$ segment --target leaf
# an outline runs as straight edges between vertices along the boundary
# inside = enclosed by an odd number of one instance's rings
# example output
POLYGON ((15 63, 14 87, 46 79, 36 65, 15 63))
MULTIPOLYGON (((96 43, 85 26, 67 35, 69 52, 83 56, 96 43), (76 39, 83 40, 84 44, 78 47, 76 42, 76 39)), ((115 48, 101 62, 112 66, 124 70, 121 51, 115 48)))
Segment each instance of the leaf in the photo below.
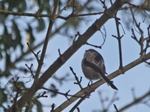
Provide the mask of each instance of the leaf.
POLYGON ((10 55, 6 52, 6 56, 5 65, 5 70, 7 67, 8 69, 11 63, 10 55))
POLYGON ((11 41, 12 39, 12 37, 10 33, 9 35, 6 25, 4 25, 4 32, 2 36, 1 35, 0 44, 2 44, 4 46, 3 50, 6 51, 7 50, 12 46, 13 42, 11 41))
POLYGON ((36 100, 37 112, 43 112, 42 105, 40 101, 36 100))
POLYGON ((7 93, 6 95, 4 91, 6 90, 2 88, 0 88, 0 89, 0 107, 1 107, 3 103, 7 101, 7 93))
POLYGON ((23 0, 19 5, 18 12, 22 12, 26 10, 27 9, 27 5, 25 0, 23 0))
POLYGON ((8 10, 11 10, 15 8, 17 9, 21 9, 23 12, 26 8, 26 4, 25 0, 15 0, 15 3, 14 0, 6 0, 6 3, 7 1, 9 8, 8 6, 8 10))
POLYGON ((38 19, 38 23, 37 32, 43 31, 45 27, 45 23, 43 19, 41 17, 39 21, 38 19))
POLYGON ((17 81, 17 87, 21 88, 25 88, 24 82, 19 81, 18 83, 17 81))
POLYGON ((21 36, 20 31, 15 21, 13 19, 13 28, 16 38, 15 39, 16 45, 14 47, 15 49, 18 44, 23 52, 23 46, 21 42, 21 36))

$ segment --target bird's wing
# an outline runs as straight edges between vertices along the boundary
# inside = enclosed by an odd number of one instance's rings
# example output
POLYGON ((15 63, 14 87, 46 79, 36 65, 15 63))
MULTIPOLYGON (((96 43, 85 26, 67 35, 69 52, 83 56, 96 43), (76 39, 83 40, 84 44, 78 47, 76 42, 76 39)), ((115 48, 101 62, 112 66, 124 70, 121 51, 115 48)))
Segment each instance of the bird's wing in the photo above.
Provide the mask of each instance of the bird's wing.
MULTIPOLYGON (((92 63, 85 59, 83 61, 85 65, 90 67, 99 73, 105 82, 109 84, 112 88, 118 90, 116 86, 106 77, 104 71, 101 71, 101 69, 105 70, 105 66, 103 66, 103 68, 100 69, 98 66, 92 63)), ((102 66, 101 66, 101 67, 102 67, 102 66)))

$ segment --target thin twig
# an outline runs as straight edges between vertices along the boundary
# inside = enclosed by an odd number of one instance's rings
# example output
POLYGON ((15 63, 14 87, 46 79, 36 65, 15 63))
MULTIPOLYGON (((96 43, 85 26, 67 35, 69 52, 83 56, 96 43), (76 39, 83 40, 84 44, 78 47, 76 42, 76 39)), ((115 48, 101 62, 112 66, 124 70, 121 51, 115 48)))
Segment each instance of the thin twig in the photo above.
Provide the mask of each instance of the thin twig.
POLYGON ((29 44, 28 42, 27 44, 30 50, 34 55, 37 60, 38 64, 39 62, 39 58, 38 57, 39 51, 36 55, 29 44))
POLYGON ((121 19, 117 18, 117 14, 115 14, 115 20, 117 32, 117 37, 116 37, 118 41, 119 55, 120 66, 118 67, 122 69, 122 73, 124 73, 123 69, 121 68, 123 68, 123 64, 122 51, 122 47, 121 40, 123 36, 120 35, 120 31, 119 27, 120 23, 119 20, 121 19))
POLYGON ((114 93, 106 108, 109 109, 107 108, 111 108, 110 107, 114 102, 115 101, 117 100, 117 92, 114 92, 114 93))
POLYGON ((70 96, 74 97, 78 97, 78 98, 82 96, 76 96, 69 94, 70 90, 65 93, 53 90, 54 89, 45 88, 47 87, 42 87, 42 89, 49 91, 56 94, 62 95, 66 97, 70 96))
POLYGON ((100 101, 102 110, 105 112, 106 111, 107 112, 106 108, 107 109, 106 107, 105 109, 104 103, 104 99, 103 99, 101 91, 99 91, 98 94, 100 101))
POLYGON ((130 10, 132 17, 137 29, 138 29, 140 36, 140 38, 138 42, 141 48, 140 56, 141 54, 141 56, 145 54, 145 52, 143 52, 144 47, 143 44, 144 35, 143 31, 140 27, 140 23, 138 23, 136 19, 133 11, 131 7, 130 10))
POLYGON ((99 46, 91 44, 87 42, 86 43, 86 44, 96 48, 100 48, 101 50, 102 46, 99 46))
MULTIPOLYGON (((125 3, 119 0, 116 0, 114 4, 106 11, 106 13, 99 18, 89 27, 85 33, 84 33, 76 40, 72 46, 65 51, 62 55, 64 58, 64 62, 66 62, 72 55, 74 53, 83 45, 84 45, 89 38, 95 33, 96 33, 98 28, 99 30, 101 26, 102 27, 106 21, 108 21, 114 14, 114 13, 118 11, 120 7, 125 3)), ((18 107, 18 111, 19 111, 25 106, 26 102, 30 101, 34 95, 45 83, 64 63, 60 63, 60 59, 58 58, 41 76, 31 87, 27 92, 23 94, 23 95, 16 103, 16 104, 18 107)), ((87 88, 82 89, 82 93, 81 91, 80 93, 82 96, 84 91, 84 95, 87 90, 88 93, 96 89, 97 87, 98 86, 104 83, 103 81, 98 81, 100 82, 92 85, 94 86, 90 85, 93 87, 86 89, 87 88)), ((56 109, 53 111, 61 112, 67 106, 71 104, 73 102, 79 98, 75 98, 73 99, 69 99, 69 102, 68 101, 67 99, 67 105, 66 103, 65 106, 57 107, 60 108, 56 110, 56 109)), ((139 61, 139 60, 131 66, 123 69, 127 70, 136 65, 144 61, 142 56, 142 60, 139 61)), ((111 78, 111 79, 115 77, 119 74, 120 74, 120 71, 119 71, 111 76, 114 76, 112 77, 108 77, 111 78)), ((150 57, 149 56, 150 54, 144 56, 144 60, 145 60, 150 57)), ((11 112, 12 107, 10 107, 8 111, 9 112, 11 112)), ((62 104, 63 106, 64 104, 64 103, 62 104)))
POLYGON ((40 60, 39 61, 39 62, 36 74, 35 75, 35 79, 34 81, 35 83, 38 78, 40 74, 41 69, 43 64, 43 62, 45 55, 47 47, 49 40, 49 39, 53 25, 55 18, 56 12, 59 2, 59 0, 56 0, 55 3, 54 10, 53 8, 52 18, 50 20, 49 26, 47 32, 43 47, 40 60))
POLYGON ((117 112, 119 112, 116 105, 114 104, 113 104, 116 111, 117 112))
MULTIPOLYGON (((6 68, 3 72, 4 73, 0 73, 0 77, 1 76, 7 73, 9 71, 7 70, 11 70, 9 69, 16 67, 14 65, 19 62, 27 55, 32 52, 29 51, 29 50, 25 52, 24 52, 17 58, 12 62, 11 61, 11 65, 6 68)), ((51 35, 52 38, 56 33, 57 33, 64 27, 67 25, 68 25, 66 21, 65 23, 64 23, 55 30, 51 35)), ((35 46, 33 48, 32 46, 32 50, 34 50, 41 46, 42 44, 43 46, 44 41, 45 40, 42 41, 35 46)), ((83 7, 86 7, 90 1, 87 1, 86 4, 85 3, 83 7)), ((49 17, 51 18, 51 15, 46 16, 49 17)), ((1 9, 0 12, 1 14, 1 9)))
MULTIPOLYGON (((127 71, 132 68, 138 65, 143 62, 144 62, 144 60, 150 59, 150 53, 149 53, 146 55, 142 56, 136 60, 123 67, 125 73, 125 71, 127 71)), ((75 95, 80 96, 84 95, 86 92, 90 92, 94 90, 104 83, 104 82, 100 80, 92 84, 90 88, 88 87, 85 88, 76 93, 75 95)), ((69 100, 71 102, 68 102, 68 100, 64 102, 65 103, 63 103, 58 107, 54 110, 54 112, 58 112, 61 111, 69 105, 73 103, 73 102, 77 100, 77 98, 71 97, 69 100)), ((111 79, 114 78, 121 74, 122 73, 120 68, 119 70, 118 68, 118 70, 114 72, 108 76, 110 80, 111 79)))
POLYGON ((83 89, 82 84, 81 86, 82 76, 79 81, 79 79, 76 75, 76 73, 74 72, 72 67, 70 67, 70 69, 73 74, 74 75, 77 82, 75 82, 73 83, 79 85, 80 89, 83 89))
POLYGON ((32 76, 33 79, 35 76, 32 70, 33 64, 30 65, 30 68, 26 63, 25 65, 29 70, 32 76))
POLYGON ((122 112, 126 110, 130 107, 131 107, 136 104, 137 104, 143 100, 145 98, 150 96, 150 91, 148 89, 148 92, 147 92, 143 95, 140 97, 135 99, 131 102, 129 103, 125 106, 119 109, 119 112, 122 112))
POLYGON ((87 96, 85 95, 80 98, 80 99, 69 112, 74 112, 74 110, 78 108, 78 107, 83 101, 87 96))

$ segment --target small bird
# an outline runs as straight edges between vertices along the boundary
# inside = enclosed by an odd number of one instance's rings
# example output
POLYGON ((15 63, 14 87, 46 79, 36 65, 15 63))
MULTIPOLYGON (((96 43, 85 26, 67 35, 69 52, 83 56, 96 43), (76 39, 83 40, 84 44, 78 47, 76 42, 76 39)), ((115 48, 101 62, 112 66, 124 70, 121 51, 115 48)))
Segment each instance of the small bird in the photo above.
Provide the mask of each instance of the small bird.
POLYGON ((85 51, 84 56, 82 62, 82 70, 86 78, 87 78, 91 80, 102 79, 107 83, 114 89, 118 90, 116 86, 111 82, 113 81, 111 81, 105 76, 106 72, 105 66, 104 64, 104 60, 102 56, 96 51, 94 49, 90 49, 85 51))

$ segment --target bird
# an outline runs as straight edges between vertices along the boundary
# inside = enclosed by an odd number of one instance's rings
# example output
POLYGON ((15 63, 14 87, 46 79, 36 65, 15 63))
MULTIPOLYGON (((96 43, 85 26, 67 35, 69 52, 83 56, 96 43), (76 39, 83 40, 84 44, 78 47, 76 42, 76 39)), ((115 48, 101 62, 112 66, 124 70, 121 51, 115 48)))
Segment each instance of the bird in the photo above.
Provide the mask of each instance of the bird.
POLYGON ((82 69, 83 72, 86 78, 92 80, 102 79, 114 89, 117 90, 119 89, 113 84, 113 82, 108 79, 107 76, 104 75, 108 73, 106 73, 105 63, 104 65, 104 60, 101 54, 96 51, 97 50, 91 49, 89 49, 85 51, 84 56, 81 63, 82 69))

